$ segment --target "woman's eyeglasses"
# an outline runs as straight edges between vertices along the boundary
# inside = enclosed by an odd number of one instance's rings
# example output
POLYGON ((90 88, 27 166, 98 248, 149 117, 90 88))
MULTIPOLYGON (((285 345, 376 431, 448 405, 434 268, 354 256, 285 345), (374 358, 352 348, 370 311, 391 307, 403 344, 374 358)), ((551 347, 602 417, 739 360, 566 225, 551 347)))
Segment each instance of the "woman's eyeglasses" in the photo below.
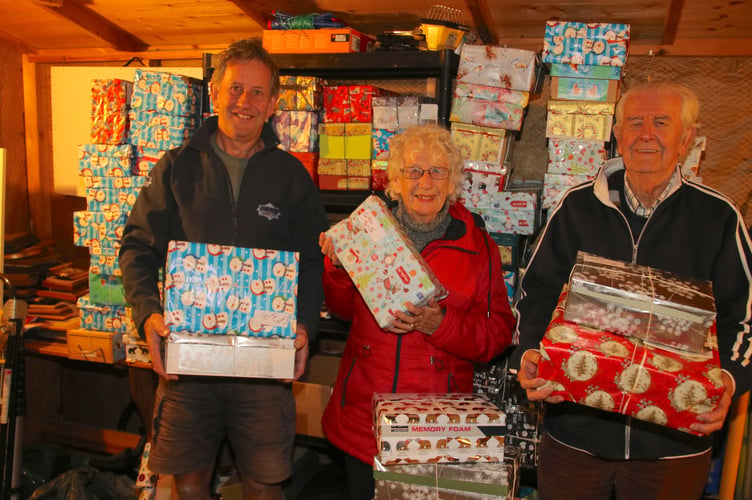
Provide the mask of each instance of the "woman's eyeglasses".
POLYGON ((420 179, 427 172, 432 179, 436 179, 438 180, 445 179, 449 176, 450 168, 434 167, 428 169, 424 169, 417 167, 401 168, 401 173, 405 178, 413 180, 420 179))

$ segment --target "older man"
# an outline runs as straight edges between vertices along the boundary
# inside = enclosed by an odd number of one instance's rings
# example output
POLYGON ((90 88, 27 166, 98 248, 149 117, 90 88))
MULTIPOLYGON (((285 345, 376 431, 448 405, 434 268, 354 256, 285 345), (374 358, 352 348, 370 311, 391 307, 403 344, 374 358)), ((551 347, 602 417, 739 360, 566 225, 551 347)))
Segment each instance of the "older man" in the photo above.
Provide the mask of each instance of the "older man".
POLYGON ((710 460, 710 434, 722 427, 732 400, 750 389, 751 375, 749 362, 752 355, 750 277, 752 250, 743 219, 734 205, 719 193, 681 178, 679 164, 693 139, 700 105, 694 93, 682 85, 658 82, 641 85, 626 92, 617 106, 614 131, 621 157, 606 162, 595 179, 570 190, 552 213, 522 281, 522 295, 518 305, 518 341, 514 359, 520 362, 518 377, 530 400, 547 400, 547 408, 538 466, 538 485, 541 499, 609 499, 614 492, 619 499, 677 498, 699 498, 703 492, 710 460), (543 386, 546 381, 537 377, 538 349, 562 287, 567 281, 578 250, 610 258, 645 265, 712 282, 716 305, 719 349, 726 390, 716 410, 699 415, 690 429, 702 433, 702 437, 561 400, 562 396, 550 396, 552 389, 543 386))
POLYGON ((297 159, 276 147, 279 141, 267 121, 274 112, 279 90, 278 68, 258 39, 236 41, 220 54, 212 78, 211 96, 218 116, 209 118, 184 146, 167 152, 151 172, 152 183, 141 191, 126 225, 119 256, 127 299, 133 307, 134 320, 149 346, 154 370, 159 376, 149 467, 155 472, 174 475, 177 493, 182 500, 209 500, 214 460, 223 438, 228 438, 243 485, 244 498, 282 499, 281 482, 290 475, 295 428, 295 401, 289 384, 270 380, 167 375, 160 352, 160 342, 169 332, 165 326, 158 285, 159 269, 164 265, 169 240, 178 240, 300 252, 300 266, 296 339, 295 378, 303 373, 308 352, 308 335, 316 332, 323 295, 321 280, 323 264, 318 245, 318 234, 328 226, 318 192, 307 171, 297 159))

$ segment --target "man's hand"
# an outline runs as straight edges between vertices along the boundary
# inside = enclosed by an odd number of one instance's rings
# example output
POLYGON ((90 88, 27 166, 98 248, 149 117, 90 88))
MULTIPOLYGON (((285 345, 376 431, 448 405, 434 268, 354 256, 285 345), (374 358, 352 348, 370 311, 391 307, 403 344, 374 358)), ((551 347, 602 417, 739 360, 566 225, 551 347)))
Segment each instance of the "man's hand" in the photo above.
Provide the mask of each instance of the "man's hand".
POLYGON ((294 380, 299 379, 304 373, 309 352, 308 335, 307 327, 299 322, 298 321, 296 331, 296 337, 294 342, 294 346, 296 350, 295 357, 294 380))
POLYGON ((517 374, 518 381, 520 382, 521 387, 525 389, 527 396, 530 401, 543 400, 550 403, 558 403, 564 401, 564 397, 560 395, 550 396, 553 390, 552 386, 546 384, 547 381, 538 377, 538 363, 541 357, 540 353, 536 350, 532 349, 523 353, 520 369, 517 374))
POLYGON ((162 353, 162 339, 171 333, 165 324, 163 315, 158 313, 152 313, 147 319, 144 325, 144 329, 148 348, 150 353, 153 371, 166 380, 178 380, 178 375, 171 375, 166 373, 162 353))
POLYGON ((731 405, 734 384, 729 375, 725 371, 722 375, 725 388, 724 392, 716 409, 710 412, 702 413, 697 416, 697 422, 690 425, 691 430, 707 435, 722 428, 731 405))

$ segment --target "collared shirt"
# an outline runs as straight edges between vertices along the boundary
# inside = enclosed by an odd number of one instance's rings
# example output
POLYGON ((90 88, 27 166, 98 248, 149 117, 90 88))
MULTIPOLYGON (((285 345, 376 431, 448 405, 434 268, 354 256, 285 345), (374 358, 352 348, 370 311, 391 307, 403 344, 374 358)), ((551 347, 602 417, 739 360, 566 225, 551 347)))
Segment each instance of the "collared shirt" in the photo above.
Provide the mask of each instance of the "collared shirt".
POLYGON ((641 203, 641 202, 631 189, 626 174, 624 181, 624 188, 625 198, 630 209, 637 215, 641 217, 648 218, 659 204, 672 192, 674 187, 680 182, 680 173, 678 168, 677 168, 662 192, 651 207, 647 207, 641 203))

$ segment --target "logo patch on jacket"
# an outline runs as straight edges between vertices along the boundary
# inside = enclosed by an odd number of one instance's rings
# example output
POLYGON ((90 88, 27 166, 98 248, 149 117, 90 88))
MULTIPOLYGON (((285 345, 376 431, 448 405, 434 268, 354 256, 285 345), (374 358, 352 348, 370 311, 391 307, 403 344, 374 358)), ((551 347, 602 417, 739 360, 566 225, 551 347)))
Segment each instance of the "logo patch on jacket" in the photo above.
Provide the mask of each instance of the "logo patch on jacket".
POLYGON ((258 215, 267 218, 268 220, 279 219, 280 215, 280 209, 276 207, 270 203, 265 204, 261 205, 257 208, 258 215))

